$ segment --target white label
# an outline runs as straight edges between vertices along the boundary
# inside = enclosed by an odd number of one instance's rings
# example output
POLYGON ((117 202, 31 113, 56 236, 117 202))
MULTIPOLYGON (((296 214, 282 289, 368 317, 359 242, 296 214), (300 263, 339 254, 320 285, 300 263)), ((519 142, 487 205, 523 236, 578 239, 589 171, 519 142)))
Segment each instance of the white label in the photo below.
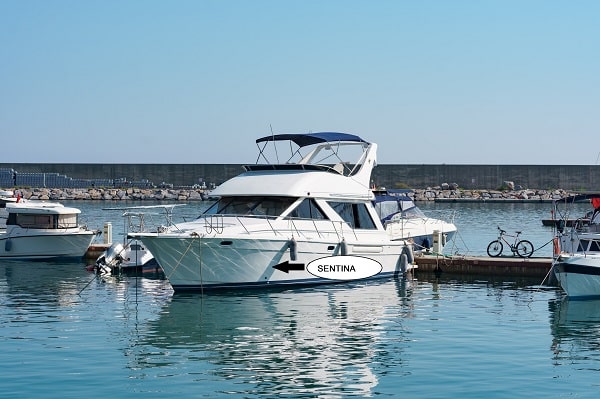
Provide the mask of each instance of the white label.
POLYGON ((346 256, 333 256, 317 259, 307 264, 306 270, 314 276, 327 279, 342 280, 352 280, 365 278, 373 276, 381 272, 382 268, 381 264, 375 260, 366 257, 352 256, 348 255, 346 256))

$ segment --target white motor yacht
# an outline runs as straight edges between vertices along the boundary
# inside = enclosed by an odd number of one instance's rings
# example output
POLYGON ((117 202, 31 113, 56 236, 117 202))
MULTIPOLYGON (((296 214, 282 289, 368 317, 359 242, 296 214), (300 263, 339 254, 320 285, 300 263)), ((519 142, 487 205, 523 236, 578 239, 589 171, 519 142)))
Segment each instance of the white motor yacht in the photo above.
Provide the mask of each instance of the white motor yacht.
POLYGON ((370 188, 371 173, 376 164, 377 145, 352 134, 329 132, 304 134, 278 134, 256 139, 259 150, 257 164, 245 166, 243 173, 223 183, 210 193, 218 199, 208 210, 193 221, 176 224, 152 233, 129 234, 134 238, 139 238, 154 255, 175 291, 225 288, 240 288, 331 283, 358 279, 381 278, 403 275, 413 268, 412 243, 392 239, 382 224, 372 203, 374 195, 370 188), (291 154, 285 162, 268 162, 271 153, 278 158, 283 149, 276 146, 282 141, 291 154), (355 158, 349 162, 347 156, 352 154, 355 158))
MULTIPOLYGON (((588 202, 592 204, 593 211, 587 212, 579 221, 578 219, 567 228, 565 223, 558 222, 556 235, 554 239, 554 248, 553 271, 561 287, 570 298, 600 297, 600 193, 580 194, 559 200, 554 205, 554 209, 557 210, 557 203, 571 204, 579 202, 588 202)), ((564 220, 568 220, 568 213, 554 211, 564 216, 564 220)))
POLYGON ((83 257, 88 249, 93 239, 98 233, 79 225, 78 218, 81 211, 76 208, 66 207, 59 203, 39 201, 26 201, 22 199, 18 201, 5 203, 6 221, 6 226, 0 230, 0 259, 43 259, 83 257))

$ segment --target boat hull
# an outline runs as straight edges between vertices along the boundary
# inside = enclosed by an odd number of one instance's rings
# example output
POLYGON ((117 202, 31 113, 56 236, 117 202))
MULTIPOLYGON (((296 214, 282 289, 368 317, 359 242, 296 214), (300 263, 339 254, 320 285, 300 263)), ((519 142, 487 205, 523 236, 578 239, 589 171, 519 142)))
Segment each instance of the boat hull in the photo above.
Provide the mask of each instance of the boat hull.
POLYGON ((60 232, 58 235, 54 229, 54 233, 35 232, 27 231, 17 234, 19 235, 3 234, 0 238, 0 259, 12 259, 17 260, 40 259, 67 258, 80 258, 84 256, 92 241, 96 234, 91 231, 60 232))
POLYGON ((111 269, 126 269, 130 270, 139 269, 147 267, 158 267, 158 264, 152 253, 142 246, 140 242, 135 241, 122 244, 117 243, 113 244, 98 257, 95 263, 100 266, 106 266, 111 269))
POLYGON ((144 235, 143 242, 154 255, 175 291, 238 288, 249 288, 337 283, 348 280, 331 279, 315 276, 303 267, 296 270, 283 271, 274 267, 283 264, 306 265, 314 260, 343 254, 369 258, 381 264, 381 271, 368 278, 382 278, 400 275, 410 267, 402 258, 403 251, 406 247, 403 242, 372 242, 348 243, 325 241, 292 241, 282 238, 261 239, 216 237, 192 237, 149 235, 144 235))
POLYGON ((561 287, 566 293, 569 298, 582 298, 600 297, 600 256, 571 255, 567 257, 559 257, 554 266, 554 272, 561 287))

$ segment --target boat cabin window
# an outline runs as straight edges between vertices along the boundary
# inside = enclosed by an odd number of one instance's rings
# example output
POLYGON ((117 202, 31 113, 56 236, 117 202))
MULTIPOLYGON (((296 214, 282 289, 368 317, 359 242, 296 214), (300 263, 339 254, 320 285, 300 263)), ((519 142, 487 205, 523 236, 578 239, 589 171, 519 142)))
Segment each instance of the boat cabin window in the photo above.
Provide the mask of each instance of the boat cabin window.
POLYGON ((39 229, 55 229, 74 228, 78 226, 78 214, 65 214, 59 215, 55 214, 51 215, 40 215, 30 214, 10 213, 6 225, 18 225, 24 228, 39 229))
POLYGON ((345 202, 327 202, 342 218, 346 222, 353 228, 364 229, 376 229, 375 224, 365 204, 360 203, 360 204, 345 202))
POLYGON ((305 198, 302 202, 287 215, 288 218, 316 219, 327 219, 327 218, 318 205, 313 199, 309 198, 305 198))
POLYGON ((243 215, 277 217, 280 215, 293 204, 296 198, 286 197, 222 197, 216 202, 209 209, 204 212, 204 215, 216 214, 227 215, 243 215))

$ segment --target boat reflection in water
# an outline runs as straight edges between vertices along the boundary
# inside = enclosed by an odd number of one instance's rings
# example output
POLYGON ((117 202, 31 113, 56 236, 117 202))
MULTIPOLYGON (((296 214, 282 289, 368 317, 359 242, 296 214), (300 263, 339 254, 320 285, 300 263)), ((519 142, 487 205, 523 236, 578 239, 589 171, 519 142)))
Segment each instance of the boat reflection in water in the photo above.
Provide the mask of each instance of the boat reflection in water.
POLYGON ((590 370, 597 370, 600 359, 600 299, 588 300, 570 300, 566 297, 559 301, 551 301, 549 305, 551 311, 552 331, 553 339, 552 348, 555 354, 554 360, 559 364, 573 364, 573 362, 580 364, 581 369, 585 369, 588 363, 590 370))
MULTIPOLYGON (((343 391, 354 395, 367 396, 378 383, 378 376, 385 371, 373 369, 397 362, 398 353, 391 355, 382 349, 389 323, 402 324, 402 319, 413 317, 410 283, 404 280, 345 284, 336 287, 258 292, 249 290, 198 295, 182 294, 174 295, 161 311, 158 319, 151 321, 141 329, 146 332, 139 340, 131 369, 147 377, 150 368, 159 367, 161 373, 176 373, 195 374, 199 380, 217 377, 232 384, 229 392, 250 395, 299 394, 300 391, 312 397, 343 391)), ((402 342, 401 337, 393 336, 394 341, 402 342)))
POLYGON ((63 263, 51 261, 6 261, 0 260, 0 299, 2 304, 3 322, 7 327, 14 320, 22 319, 26 313, 37 320, 46 319, 52 313, 52 309, 58 309, 72 306, 77 300, 78 287, 84 286, 86 275, 83 269, 82 262, 63 263))

